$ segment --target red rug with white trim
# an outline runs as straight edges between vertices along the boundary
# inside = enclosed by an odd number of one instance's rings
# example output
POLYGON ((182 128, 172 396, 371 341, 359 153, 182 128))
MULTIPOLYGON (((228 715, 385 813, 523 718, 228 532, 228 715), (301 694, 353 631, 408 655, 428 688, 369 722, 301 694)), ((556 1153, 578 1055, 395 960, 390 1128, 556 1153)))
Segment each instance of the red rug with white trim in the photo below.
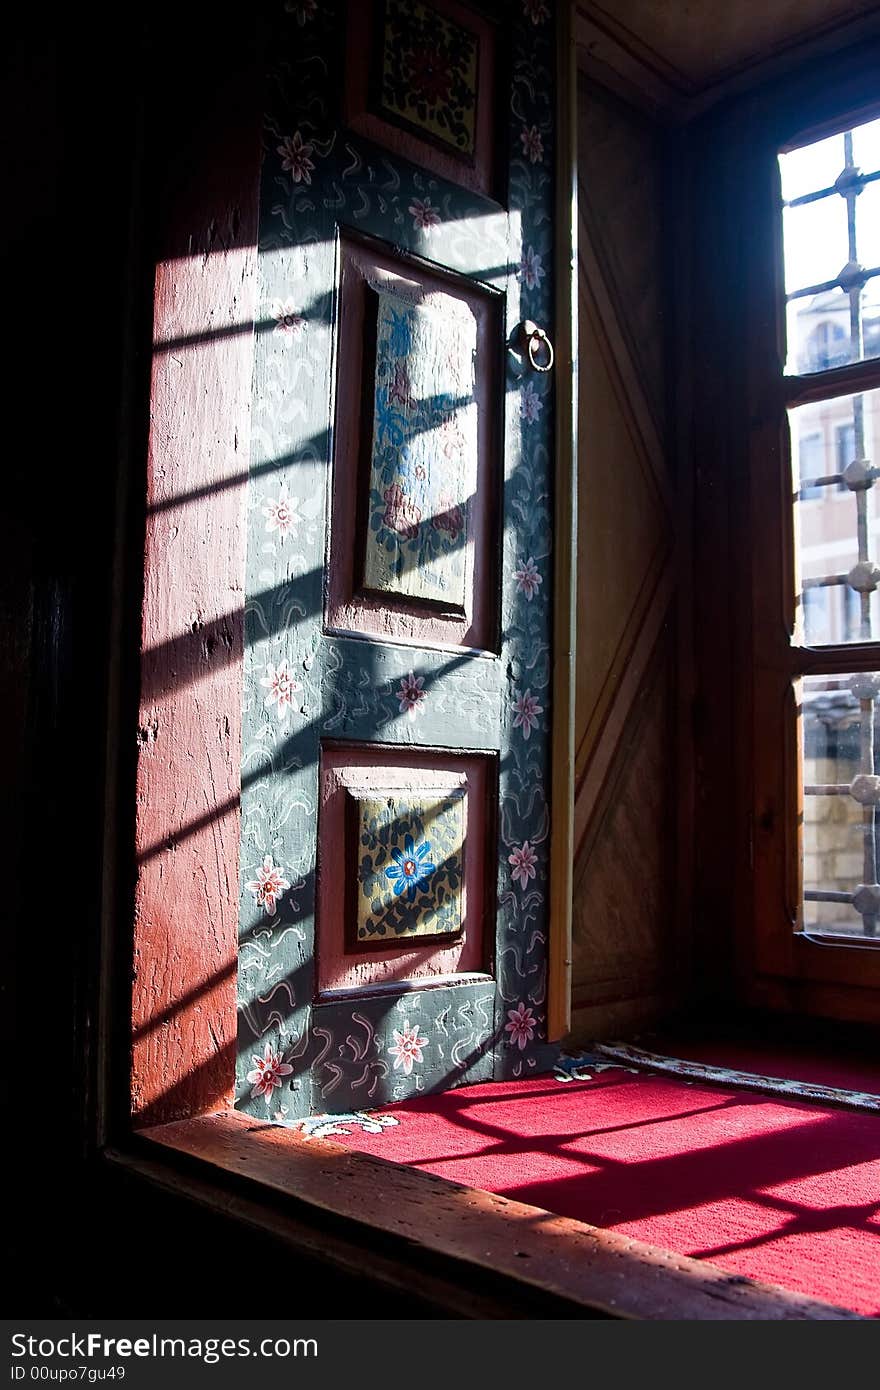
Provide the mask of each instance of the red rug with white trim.
POLYGON ((390 1107, 367 1134, 359 1124, 334 1126, 336 1142, 711 1262, 728 1270, 874 1316, 880 1316, 880 1116, 643 1073, 635 1075, 616 1068, 599 1072, 590 1080, 561 1082, 550 1076, 463 1088, 390 1107))

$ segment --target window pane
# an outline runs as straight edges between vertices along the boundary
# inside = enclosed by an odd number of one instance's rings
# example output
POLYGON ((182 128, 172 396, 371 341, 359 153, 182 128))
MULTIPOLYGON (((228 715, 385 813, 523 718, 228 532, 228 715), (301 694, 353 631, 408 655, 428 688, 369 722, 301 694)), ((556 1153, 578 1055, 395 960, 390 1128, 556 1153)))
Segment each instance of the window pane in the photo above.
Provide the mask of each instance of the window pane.
POLYGON ((836 194, 809 203, 783 209, 785 280, 786 294, 835 279, 848 261, 847 215, 845 201, 836 194))
POLYGON ((803 677, 801 695, 804 813, 803 846, 803 928, 862 938, 876 936, 880 914, 880 886, 877 869, 880 844, 880 715, 880 671, 847 675, 803 677))
POLYGON ((880 276, 869 275, 880 266, 880 180, 866 181, 864 177, 877 172, 880 155, 880 119, 780 156, 781 186, 786 204, 838 184, 840 190, 783 209, 784 278, 787 301, 787 372, 805 374, 880 356, 880 276), (828 287, 804 296, 802 291, 821 285, 828 287))
POLYGON ((799 609, 798 640, 810 646, 880 640, 880 478, 874 476, 880 453, 880 389, 803 405, 789 411, 793 481, 799 609))
POLYGON ((844 165, 845 156, 843 134, 837 134, 820 141, 791 151, 779 157, 782 197, 786 202, 833 185, 844 165))
POLYGON ((853 130, 854 160, 863 173, 876 172, 880 167, 880 117, 853 130))
POLYGON ((804 501, 819 498, 825 495, 823 487, 811 484, 810 480, 817 478, 824 472, 824 443, 822 433, 802 434, 798 444, 798 449, 800 480, 800 500, 804 501))

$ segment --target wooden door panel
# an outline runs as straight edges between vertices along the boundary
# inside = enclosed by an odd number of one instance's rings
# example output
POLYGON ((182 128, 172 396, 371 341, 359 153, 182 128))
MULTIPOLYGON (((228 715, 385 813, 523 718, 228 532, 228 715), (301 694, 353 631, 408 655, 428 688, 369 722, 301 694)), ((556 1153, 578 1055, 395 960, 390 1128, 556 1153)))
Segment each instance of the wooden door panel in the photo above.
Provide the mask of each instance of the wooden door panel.
MULTIPOLYGON (((551 328, 554 26, 549 7, 514 1, 473 11, 445 0, 395 2, 387 8, 327 3, 278 21, 261 193, 261 314, 255 341, 243 714, 238 1103, 256 1116, 293 1124, 311 1109, 341 1111, 547 1065, 546 1009, 553 410, 552 376, 532 370, 516 344, 516 326, 526 318, 551 328), (380 20, 397 23, 406 8, 422 28, 466 21, 477 40, 478 66, 449 57, 451 86, 470 72, 474 151, 443 151, 434 128, 417 133, 399 86, 369 127, 350 111, 354 88, 343 98, 339 52, 371 13, 370 45, 383 42, 380 20), (403 905, 384 869, 388 859, 419 874, 419 891, 403 905), (503 148, 503 179, 488 176, 503 148)), ((430 127, 447 101, 440 78, 422 70, 430 127)))
POLYGON ((346 51, 345 121, 353 130, 444 178, 486 195, 498 197, 502 172, 498 155, 497 67, 503 36, 493 19, 453 0, 434 0, 428 5, 409 0, 365 0, 352 8, 346 51))
POLYGON ((319 999, 337 991, 400 980, 439 981, 442 977, 471 972, 486 973, 490 946, 485 928, 492 916, 494 877, 486 875, 488 842, 494 829, 491 813, 498 777, 493 758, 408 749, 386 749, 378 757, 374 746, 333 745, 323 749, 318 852, 319 874, 317 951, 319 999), (411 861, 416 875, 411 889, 400 872, 400 852, 405 855, 403 870, 411 861))
MULTIPOLYGON (((663 404, 667 394, 663 349, 663 264, 658 223, 664 172, 657 126, 594 83, 584 83, 579 90, 579 313, 580 516, 577 564, 579 618, 576 717, 576 773, 571 1042, 579 1043, 607 1032, 643 1026, 673 1008, 681 991, 687 872, 672 873, 673 863, 687 864, 687 836, 678 836, 673 811, 687 777, 681 766, 683 714, 676 715, 671 673, 682 603, 683 542, 671 480, 671 435, 663 404)), ((685 610, 679 633, 690 631, 685 610)))
POLYGON ((321 702, 321 729, 326 737, 368 741, 493 750, 501 748, 501 724, 505 701, 505 688, 498 660, 490 657, 464 657, 455 653, 373 641, 329 638, 321 643, 327 678, 319 694, 321 702))
POLYGON ((352 238, 346 229, 341 233, 334 417, 334 461, 327 625, 331 630, 369 632, 384 639, 488 647, 496 645, 497 586, 498 372, 502 295, 461 276, 443 275, 431 266, 352 238))

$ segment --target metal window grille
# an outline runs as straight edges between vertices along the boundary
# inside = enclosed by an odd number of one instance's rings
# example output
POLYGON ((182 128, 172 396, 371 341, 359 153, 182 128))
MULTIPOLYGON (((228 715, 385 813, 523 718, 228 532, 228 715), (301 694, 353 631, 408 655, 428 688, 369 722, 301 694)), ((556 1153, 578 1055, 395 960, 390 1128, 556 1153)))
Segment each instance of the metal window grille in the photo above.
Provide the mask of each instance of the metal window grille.
MULTIPOLYGON (((842 637, 858 635, 860 642, 874 642, 880 635, 872 630, 871 598, 880 583, 880 567, 871 551, 868 497, 880 475, 880 468, 867 456, 864 395, 859 392, 852 397, 852 422, 837 429, 835 438, 837 473, 809 476, 803 451, 800 460, 799 499, 815 497, 828 487, 852 492, 856 510, 857 563, 845 574, 827 574, 802 580, 804 610, 813 608, 827 589, 840 591, 845 618, 842 637)), ((876 937, 880 918, 880 885, 877 868, 880 857, 880 786, 877 726, 880 715, 880 673, 866 672, 844 678, 845 700, 859 709, 857 773, 849 783, 806 785, 803 792, 810 797, 850 796, 861 808, 863 849, 862 882, 850 891, 804 889, 804 903, 847 903, 860 915, 865 937, 876 937)), ((794 290, 785 296, 788 303, 834 290, 842 291, 849 303, 849 336, 825 322, 815 329, 806 346, 805 364, 808 371, 824 371, 846 362, 864 361, 866 353, 863 294, 866 284, 880 274, 880 265, 865 267, 859 263, 859 197, 865 187, 880 178, 880 170, 862 174, 853 158, 853 131, 844 132, 844 167, 832 185, 783 201, 788 208, 839 196, 846 202, 848 261, 834 279, 794 290)), ((874 342, 868 344, 868 356, 876 355, 874 342)))

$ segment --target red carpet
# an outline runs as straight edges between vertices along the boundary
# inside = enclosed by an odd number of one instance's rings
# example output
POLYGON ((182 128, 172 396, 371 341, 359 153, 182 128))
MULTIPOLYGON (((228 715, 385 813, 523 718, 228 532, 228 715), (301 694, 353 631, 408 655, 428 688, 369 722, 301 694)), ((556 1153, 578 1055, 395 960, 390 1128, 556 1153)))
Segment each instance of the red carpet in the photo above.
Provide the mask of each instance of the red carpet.
POLYGON ((549 1077, 470 1087, 388 1108, 400 1123, 373 1137, 357 1130, 337 1142, 699 1258, 705 1258, 726 1269, 874 1316, 880 1316, 880 1119, 876 1116, 615 1070, 601 1073, 589 1082, 560 1083, 549 1077))

